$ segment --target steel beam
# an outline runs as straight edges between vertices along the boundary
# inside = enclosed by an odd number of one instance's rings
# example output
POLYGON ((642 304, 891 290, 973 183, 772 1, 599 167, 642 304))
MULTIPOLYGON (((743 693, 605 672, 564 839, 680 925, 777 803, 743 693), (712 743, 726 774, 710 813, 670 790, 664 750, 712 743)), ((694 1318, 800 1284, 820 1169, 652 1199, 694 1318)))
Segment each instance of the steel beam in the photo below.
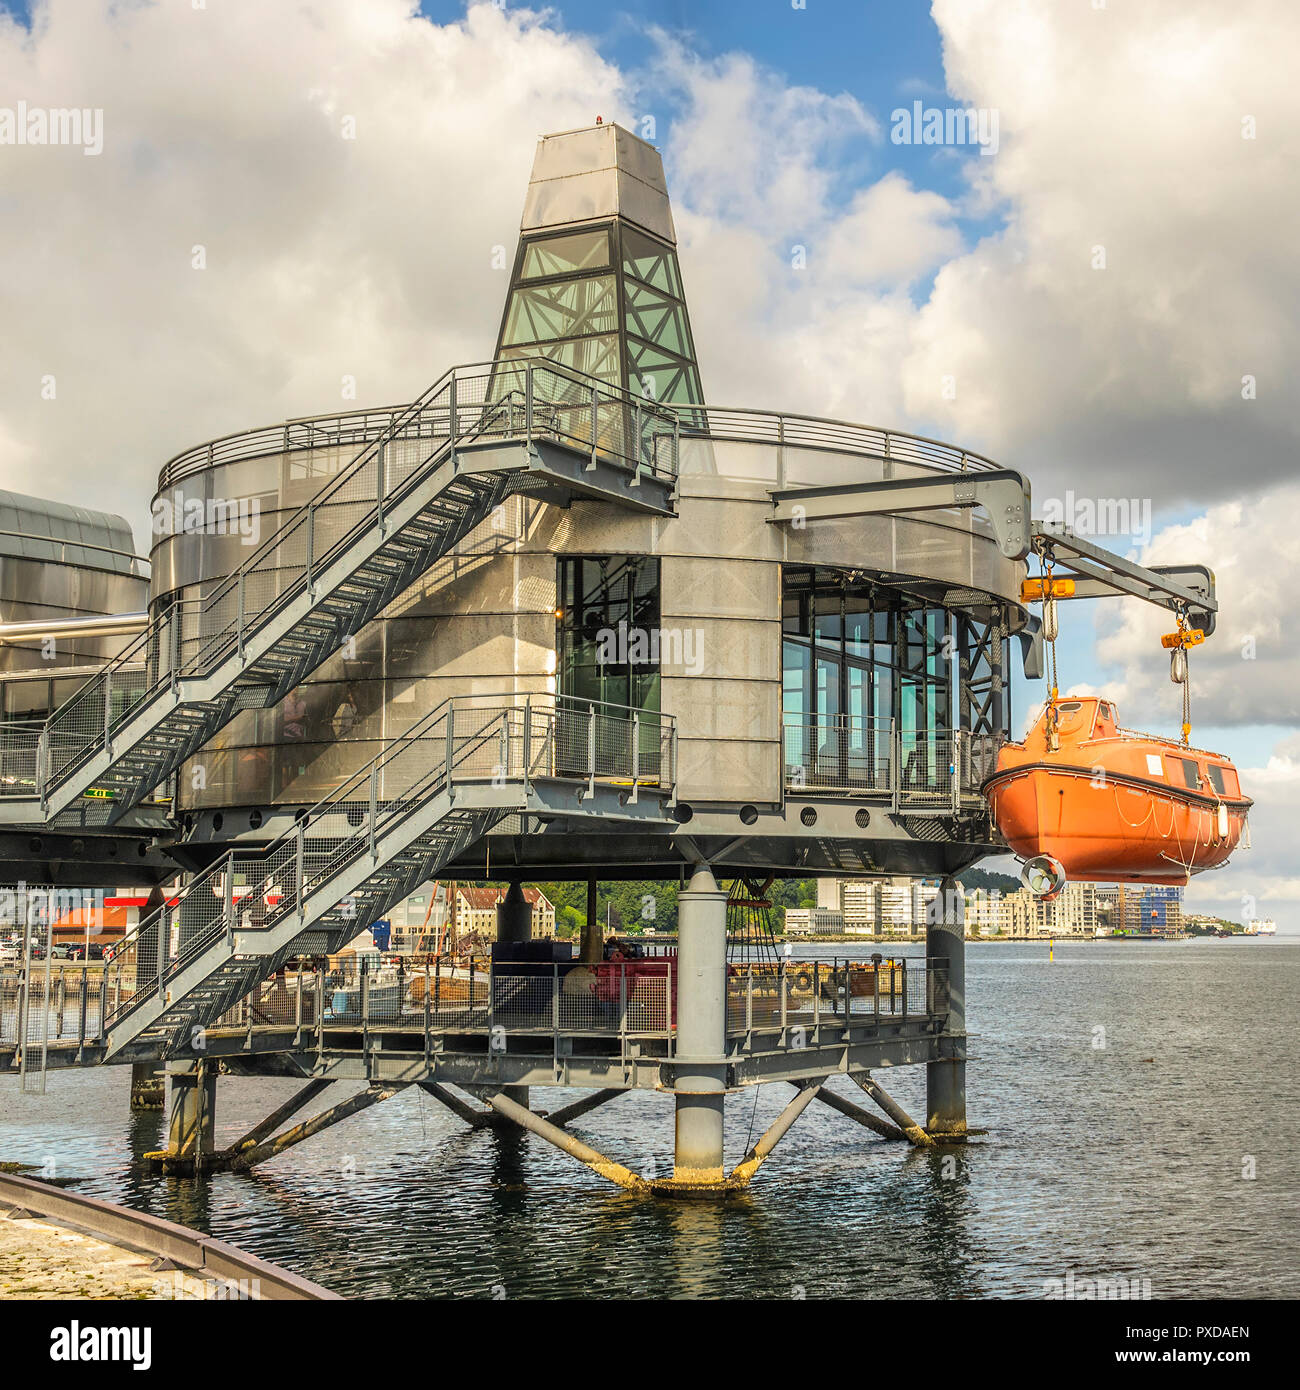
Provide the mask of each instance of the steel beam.
POLYGON ((1185 607, 1195 625, 1209 635, 1213 632, 1218 609, 1214 572, 1202 565, 1164 566, 1142 566, 1078 536, 1058 524, 1033 521, 1033 538, 1049 547, 1055 561, 1076 575, 1074 599, 1124 595, 1133 596, 1174 611, 1185 607))
POLYGON ((730 1176, 730 1184, 734 1187, 747 1186, 759 1168, 809 1104, 817 1097, 822 1088, 822 1081, 803 1086, 749 1151, 730 1176))
POLYGON ((986 472, 948 475, 932 473, 913 478, 870 480, 806 488, 770 489, 774 511, 768 523, 804 525, 808 522, 870 515, 982 506, 988 514, 1000 551, 1009 559, 1024 559, 1031 549, 1031 494, 1029 480, 1016 470, 999 469, 986 472))
POLYGON ((887 1139, 893 1141, 906 1141, 907 1136, 895 1126, 854 1104, 838 1094, 823 1086, 818 1093, 818 1099, 840 1113, 887 1139))
POLYGON ((229 1166, 234 1171, 244 1171, 279 1154, 342 1120, 395 1096, 404 1087, 396 1084, 373 1084, 364 1090, 326 1111, 274 1138, 232 1155, 229 1166))
POLYGON ((550 1124, 561 1127, 599 1107, 625 1094, 625 1089, 604 1088, 544 1116, 550 1124))
POLYGON ((903 1136, 916 1147, 923 1148, 934 1147, 934 1141, 882 1087, 872 1079, 869 1073, 854 1074, 852 1079, 895 1123, 903 1136))
POLYGON ((629 1191, 646 1192, 650 1186, 641 1177, 597 1151, 503 1094, 489 1096, 489 1103, 497 1113, 544 1139, 590 1168, 600 1176, 629 1191))
POLYGON ((443 1085, 435 1081, 421 1081, 417 1084, 460 1118, 472 1128, 480 1128, 491 1124, 495 1116, 490 1110, 479 1110, 463 1101, 443 1085))
POLYGON ((253 1147, 273 1133, 287 1120, 299 1111, 333 1083, 332 1078, 316 1078, 310 1081, 273 1112, 255 1126, 231 1147, 231 1152, 239 1152, 253 1147))

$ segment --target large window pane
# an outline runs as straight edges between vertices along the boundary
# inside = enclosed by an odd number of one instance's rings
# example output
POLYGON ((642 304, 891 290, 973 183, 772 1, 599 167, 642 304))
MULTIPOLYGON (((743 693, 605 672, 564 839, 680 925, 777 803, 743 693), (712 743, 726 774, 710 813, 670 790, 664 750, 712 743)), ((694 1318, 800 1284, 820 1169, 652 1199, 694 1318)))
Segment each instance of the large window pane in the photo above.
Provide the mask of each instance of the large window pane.
POLYGON ((627 329, 629 333, 679 356, 691 356, 692 350, 684 307, 679 303, 648 287, 629 281, 626 287, 627 329))
POLYGON ((659 708, 659 561, 651 556, 567 557, 559 561, 558 590, 560 597, 557 642, 558 689, 561 695, 647 709, 659 708))
POLYGON ((610 262, 608 236, 604 229, 548 238, 532 242, 525 251, 521 278, 527 280, 565 274, 608 266, 610 262))
POLYGON ((937 791, 943 788, 949 754, 943 740, 950 734, 953 665, 946 641, 950 619, 943 607, 921 604, 896 589, 835 570, 787 567, 784 574, 783 617, 783 691, 787 776, 803 778, 803 785, 853 790, 889 790, 896 742, 899 774, 909 787, 937 791))
POLYGON ((617 332, 617 315, 613 276, 606 275, 516 289, 511 297, 503 341, 506 346, 617 332))
POLYGON ((626 228, 623 233, 624 270, 627 275, 659 289, 676 298, 682 298, 681 285, 674 252, 666 245, 626 228))

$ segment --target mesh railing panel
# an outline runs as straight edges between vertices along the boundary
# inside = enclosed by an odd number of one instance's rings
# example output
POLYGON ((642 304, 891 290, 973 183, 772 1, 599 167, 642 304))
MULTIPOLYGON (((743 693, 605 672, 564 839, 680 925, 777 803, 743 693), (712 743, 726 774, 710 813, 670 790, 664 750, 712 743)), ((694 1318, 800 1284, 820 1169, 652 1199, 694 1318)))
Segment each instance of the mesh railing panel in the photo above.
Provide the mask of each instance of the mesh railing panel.
MULTIPOLYGON (((624 962, 532 964, 443 957, 381 957, 377 952, 366 955, 351 953, 286 967, 257 985, 205 1027, 210 1031, 391 1029, 428 1034, 461 1032, 671 1037, 676 1026, 676 960, 671 956, 624 962)), ((787 961, 774 966, 730 967, 726 983, 726 1026, 729 1035, 834 1026, 871 1026, 882 1020, 941 1020, 949 1013, 948 972, 944 965, 890 958, 879 962, 787 961)), ((54 968, 48 986, 40 969, 25 990, 17 967, 0 968, 0 1045, 22 1044, 23 1021, 27 1051, 100 1043, 137 988, 132 964, 125 955, 105 966, 54 968)))
POLYGON ((898 958, 872 962, 831 961, 783 962, 776 965, 733 966, 728 970, 726 1008, 729 1034, 785 1027, 808 1027, 832 1021, 870 1022, 880 1018, 918 1017, 947 1011, 946 972, 942 992, 937 992, 935 967, 898 958))
POLYGON ((1003 738, 996 735, 972 735, 946 730, 900 731, 890 721, 837 717, 815 720, 786 715, 783 729, 786 784, 789 788, 898 795, 909 800, 951 801, 957 794, 976 795, 983 781, 994 770, 1003 738))

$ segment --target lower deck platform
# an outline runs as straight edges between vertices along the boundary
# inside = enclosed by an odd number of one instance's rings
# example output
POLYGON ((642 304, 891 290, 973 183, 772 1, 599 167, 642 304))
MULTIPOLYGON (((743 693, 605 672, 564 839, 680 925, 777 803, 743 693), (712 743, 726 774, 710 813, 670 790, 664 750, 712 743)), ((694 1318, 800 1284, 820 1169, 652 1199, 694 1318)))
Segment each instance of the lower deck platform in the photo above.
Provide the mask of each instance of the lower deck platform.
MULTIPOLYGON (((478 1088, 500 1086, 674 1089, 680 1064, 673 972, 646 973, 653 961, 606 967, 573 985, 575 974, 550 967, 460 968, 449 975, 427 962, 394 974, 303 969, 265 982, 209 1027, 178 1038, 148 1032, 109 1056, 114 989, 131 988, 108 971, 81 967, 48 986, 40 974, 25 988, 14 971, 0 977, 0 1075, 21 1073, 28 1082, 45 1070, 112 1064, 217 1062, 228 1072, 398 1083, 442 1082, 478 1088)), ((776 1081, 799 1082, 833 1073, 930 1062, 945 1056, 948 1007, 945 972, 941 968, 899 960, 860 964, 838 959, 732 967, 726 979, 726 1044, 720 1057, 728 1089, 776 1081)))

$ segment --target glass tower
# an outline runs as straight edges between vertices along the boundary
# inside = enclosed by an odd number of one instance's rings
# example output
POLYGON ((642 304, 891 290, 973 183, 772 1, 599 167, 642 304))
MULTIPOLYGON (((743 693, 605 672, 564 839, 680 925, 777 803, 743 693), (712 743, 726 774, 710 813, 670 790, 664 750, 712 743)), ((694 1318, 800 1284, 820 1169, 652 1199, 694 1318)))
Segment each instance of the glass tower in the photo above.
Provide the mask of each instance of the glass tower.
POLYGON ((657 150, 616 125, 600 126, 545 138, 539 142, 496 354, 502 360, 538 355, 655 401, 688 406, 704 403, 676 250, 676 243, 662 166, 657 150))

